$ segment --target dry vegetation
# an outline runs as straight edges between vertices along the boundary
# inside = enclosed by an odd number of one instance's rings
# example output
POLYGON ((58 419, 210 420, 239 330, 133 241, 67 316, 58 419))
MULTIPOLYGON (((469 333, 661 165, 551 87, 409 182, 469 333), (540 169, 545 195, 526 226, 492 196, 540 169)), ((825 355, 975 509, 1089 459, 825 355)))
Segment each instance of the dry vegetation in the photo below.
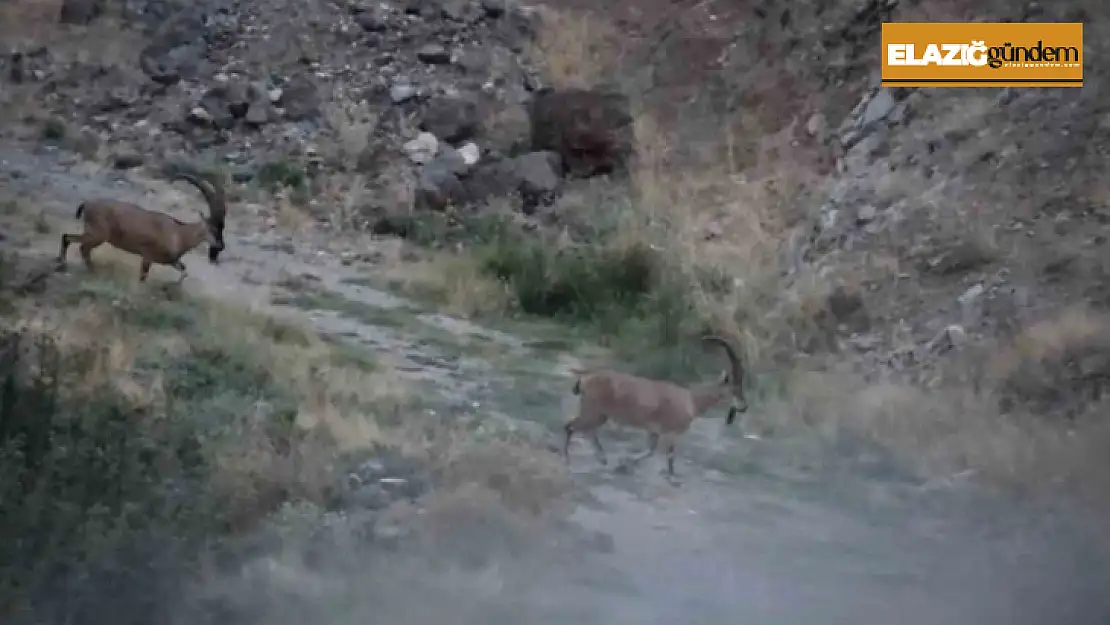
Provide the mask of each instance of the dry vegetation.
MULTIPOLYGON (((163 293, 134 283, 133 267, 106 255, 99 275, 52 279, 33 297, 5 297, 4 433, 0 451, 7 466, 3 479, 5 536, 25 535, 27 543, 8 542, 0 612, 30 616, 58 605, 47 600, 64 571, 141 586, 183 573, 196 558, 281 519, 291 506, 323 513, 344 499, 345 476, 367 458, 385 457, 387 467, 410 481, 431 479, 430 500, 407 505, 412 511, 431 507, 445 497, 491 499, 531 517, 565 488, 556 461, 528 451, 525 441, 496 440, 475 443, 458 426, 424 415, 403 384, 365 355, 343 350, 293 327, 235 306, 185 297, 169 287, 163 293), (141 535, 161 536, 153 547, 180 560, 149 572, 141 585, 134 576, 147 568, 125 569, 141 535), (389 468, 394 456, 421 472, 389 468), (98 482, 114 474, 111 497, 98 482)), ((159 597, 132 597, 134 608, 157 610, 159 597)), ((10 257, 3 263, 8 289, 20 272, 10 257)), ((85 590, 65 595, 80 614, 85 590)))
MULTIPOLYGON (((690 360, 674 355, 681 337, 709 328, 740 338, 756 375, 756 394, 765 400, 749 424, 788 435, 862 439, 874 442, 929 477, 972 476, 991 483, 1050 492, 1079 492, 1092 501, 1110 484, 1110 461, 1096 451, 1110 444, 1104 395, 1109 349, 1103 314, 1067 304, 1069 297, 1010 316, 992 310, 997 330, 909 375, 887 374, 844 351, 844 326, 871 329, 889 345, 911 338, 907 320, 922 317, 922 306, 939 297, 953 299, 968 287, 958 277, 1003 262, 1018 268, 1040 253, 1002 228, 1013 215, 1023 215, 1037 196, 1018 198, 1015 181, 965 187, 903 167, 873 178, 873 200, 881 207, 894 206, 910 218, 904 226, 874 237, 880 244, 835 254, 821 267, 799 266, 797 235, 806 230, 836 181, 828 156, 802 129, 809 111, 824 111, 835 125, 859 96, 851 81, 825 102, 816 81, 807 87, 788 79, 776 88, 758 72, 745 76, 746 84, 761 85, 744 110, 742 129, 727 120, 700 119, 716 142, 701 141, 688 125, 627 80, 623 86, 634 100, 637 159, 628 183, 615 181, 593 196, 564 198, 561 211, 614 225, 611 234, 591 241, 590 249, 563 257, 565 237, 549 237, 541 251, 519 252, 531 242, 478 248, 479 271, 427 272, 431 282, 446 278, 454 310, 480 309, 458 303, 462 293, 494 294, 489 271, 509 288, 511 309, 559 317, 600 330, 601 340, 638 359, 638 368, 673 374, 690 360), (596 264, 624 263, 641 249, 654 250, 666 266, 642 269, 651 285, 627 308, 620 302, 564 309, 553 306, 563 278, 579 285, 578 291, 604 298, 630 276, 575 268, 583 257, 596 264), (878 284, 898 284, 891 302, 853 313, 853 306, 878 284), (528 284, 547 283, 542 305, 529 305, 528 284), (539 270, 504 270, 523 257, 539 270), (670 357, 646 355, 644 346, 655 344, 670 357), (623 310, 620 323, 609 322, 612 305, 623 310), (669 358, 670 367, 650 363, 669 358)), ((537 50, 555 86, 597 87, 636 57, 626 32, 595 11, 546 7, 537 50)), ((1001 125, 1023 122, 997 119, 996 93, 932 96, 920 110, 937 116, 937 124, 907 134, 898 146, 978 133, 979 141, 952 145, 953 171, 974 171, 985 154, 1004 145, 1001 125)), ((760 71, 805 78, 807 68, 763 63, 760 71)), ((964 6, 956 3, 941 13, 958 18, 964 6)))

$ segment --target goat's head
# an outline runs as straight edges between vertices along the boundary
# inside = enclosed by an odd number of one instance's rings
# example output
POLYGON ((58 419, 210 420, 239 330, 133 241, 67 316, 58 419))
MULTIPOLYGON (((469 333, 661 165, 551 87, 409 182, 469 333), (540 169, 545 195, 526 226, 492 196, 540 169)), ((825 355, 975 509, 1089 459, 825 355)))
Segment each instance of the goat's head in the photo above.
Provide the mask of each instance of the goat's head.
POLYGON ((737 413, 745 413, 748 409, 748 403, 744 394, 744 371, 743 366, 733 346, 723 338, 711 335, 703 337, 703 341, 720 345, 724 350, 730 362, 730 369, 722 372, 718 384, 722 391, 731 393, 732 400, 726 420, 726 424, 733 424, 737 413))
POLYGON ((226 214, 226 198, 223 186, 218 179, 206 180, 186 172, 179 172, 174 175, 174 179, 179 179, 188 182, 197 188, 204 196, 209 208, 207 216, 200 212, 207 229, 206 239, 209 245, 209 261, 213 264, 218 264, 218 256, 226 247, 224 240, 224 233, 226 214))

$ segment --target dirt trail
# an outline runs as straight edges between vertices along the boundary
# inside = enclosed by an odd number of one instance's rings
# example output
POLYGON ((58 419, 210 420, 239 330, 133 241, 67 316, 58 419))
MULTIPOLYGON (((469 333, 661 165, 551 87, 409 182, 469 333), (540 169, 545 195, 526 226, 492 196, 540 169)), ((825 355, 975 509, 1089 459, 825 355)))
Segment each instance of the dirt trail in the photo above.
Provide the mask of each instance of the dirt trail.
MULTIPOLYGON (((445 609, 427 594, 399 592, 375 598, 374 612, 400 615, 394 622, 424 623, 438 608, 457 622, 652 624, 820 623, 869 624, 1110 623, 1110 563, 1105 550, 1093 548, 1081 531, 1051 515, 1034 513, 969 492, 928 492, 892 476, 864 478, 789 475, 775 466, 775 443, 722 434, 722 420, 700 420, 681 445, 679 468, 684 483, 673 487, 660 477, 661 461, 644 463, 633 476, 599 469, 586 442, 576 444, 572 470, 591 496, 573 513, 573 522, 602 540, 567 547, 558 559, 500 563, 496 591, 478 592, 474 575, 458 583, 466 590, 445 609)), ((437 391, 447 407, 490 414, 495 425, 526 428, 553 441, 570 404, 569 355, 531 346, 525 338, 421 310, 418 305, 365 285, 365 275, 326 252, 296 253, 232 215, 227 251, 220 267, 210 266, 201 254, 190 254, 187 288, 214 297, 250 303, 277 316, 308 324, 321 334, 372 349, 403 376, 437 391), (287 286, 289 276, 310 276, 316 300, 299 299, 287 286)), ((0 144, 0 181, 8 193, 37 198, 37 206, 69 224, 81 198, 107 194, 168 211, 193 200, 194 191, 121 173, 60 165, 56 154, 34 154, 0 144)), ((318 609, 326 623, 366 622, 356 599, 350 606, 318 609)), ((626 454, 643 444, 642 434, 605 433, 612 457, 626 454)), ((56 232, 36 241, 43 254, 56 252, 56 232)), ((151 281, 176 279, 173 270, 155 269, 151 281)), ((422 584, 443 574, 430 569, 420 572, 422 584)), ((72 258, 71 272, 85 271, 72 258)))

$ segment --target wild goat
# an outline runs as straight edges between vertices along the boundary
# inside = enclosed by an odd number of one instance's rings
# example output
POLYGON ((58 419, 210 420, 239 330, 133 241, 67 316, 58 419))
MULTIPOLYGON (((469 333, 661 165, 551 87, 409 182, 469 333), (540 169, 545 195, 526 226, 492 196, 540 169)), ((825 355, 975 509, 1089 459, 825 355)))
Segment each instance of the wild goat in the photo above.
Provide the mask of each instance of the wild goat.
POLYGON ((180 260, 183 255, 205 242, 209 243, 209 261, 217 265, 219 253, 225 248, 223 237, 226 213, 226 201, 223 188, 219 181, 210 182, 184 172, 173 175, 172 180, 183 180, 198 188, 204 196, 209 208, 207 217, 200 209, 201 222, 186 223, 164 213, 149 210, 133 203, 107 199, 88 200, 78 206, 75 217, 84 219, 84 230, 82 234, 63 234, 58 261, 59 269, 65 269, 67 249, 73 243, 79 243, 82 257, 88 269, 93 270, 91 251, 106 242, 119 249, 142 257, 140 282, 145 281, 152 263, 172 266, 180 272, 179 284, 187 276, 186 267, 180 260))
POLYGON ((608 369, 570 370, 579 377, 572 391, 580 397, 577 416, 565 425, 566 437, 563 452, 565 459, 569 464, 569 446, 574 432, 590 436, 598 458, 602 465, 607 465, 605 452, 600 443, 597 432, 608 420, 646 430, 649 434, 649 449, 628 462, 629 467, 653 455, 662 439, 666 450, 668 474, 674 477, 674 458, 677 439, 688 430, 695 418, 727 397, 733 399, 725 422, 731 426, 738 412, 746 412, 748 407, 743 388, 744 369, 731 344, 717 336, 705 336, 702 341, 721 345, 730 361, 731 369, 723 371, 717 381, 687 388, 671 382, 646 378, 608 369))

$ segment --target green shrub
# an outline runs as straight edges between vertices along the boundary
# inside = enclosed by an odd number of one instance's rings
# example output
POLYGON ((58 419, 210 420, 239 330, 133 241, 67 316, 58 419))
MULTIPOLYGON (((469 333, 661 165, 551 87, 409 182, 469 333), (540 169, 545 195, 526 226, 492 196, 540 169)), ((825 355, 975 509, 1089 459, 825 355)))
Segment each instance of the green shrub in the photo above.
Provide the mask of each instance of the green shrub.
POLYGON ((275 160, 266 163, 261 166, 257 174, 258 182, 266 189, 272 191, 285 187, 297 190, 305 186, 307 177, 303 167, 290 161, 284 160, 275 160))
POLYGON ((604 335, 651 332, 659 343, 670 343, 676 339, 681 325, 692 316, 692 309, 687 295, 661 257, 648 246, 635 246, 619 249, 601 246, 578 246, 557 248, 538 239, 522 236, 504 237, 480 250, 482 270, 509 285, 521 311, 527 314, 592 325, 604 335))
POLYGON ((243 518, 261 520, 282 502, 283 493, 296 491, 294 484, 231 493, 216 481, 220 460, 258 443, 244 438, 260 402, 268 407, 261 434, 269 439, 260 446, 277 454, 292 453, 296 399, 274 381, 265 363, 230 345, 220 349, 201 340, 186 353, 170 359, 151 354, 135 363, 137 375, 159 373, 166 381, 167 402, 161 411, 134 405, 107 381, 88 389, 87 375, 97 350, 63 354, 49 338, 31 338, 11 331, 0 337, 0 528, 0 614, 12 616, 11 622, 86 622, 112 615, 113 623, 159 622, 201 553, 227 537, 233 523, 241 530, 243 518))
POLYGON ((16 332, 0 337, 0 518, 0 614, 28 611, 52 621, 63 615, 83 623, 82 608, 111 588, 128 588, 130 619, 142 613, 155 619, 154 605, 166 599, 156 586, 184 571, 185 553, 200 548, 203 538, 219 528, 216 506, 205 507, 198 499, 208 471, 201 449, 203 436, 181 414, 154 422, 109 387, 99 387, 77 398, 64 391, 87 369, 89 354, 64 357, 49 338, 30 339, 16 332))

